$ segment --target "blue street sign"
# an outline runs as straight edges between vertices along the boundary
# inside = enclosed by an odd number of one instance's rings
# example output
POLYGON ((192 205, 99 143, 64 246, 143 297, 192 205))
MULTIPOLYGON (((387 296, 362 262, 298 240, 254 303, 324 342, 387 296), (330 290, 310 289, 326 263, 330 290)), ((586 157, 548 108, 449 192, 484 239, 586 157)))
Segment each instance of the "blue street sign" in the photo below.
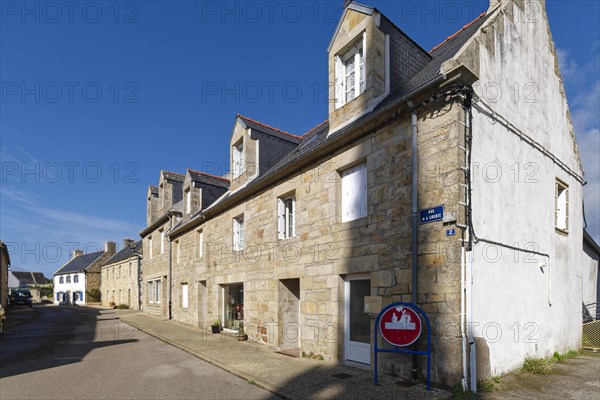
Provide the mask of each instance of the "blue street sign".
POLYGON ((420 222, 421 224, 443 220, 444 212, 444 206, 440 205, 432 208, 426 209, 420 211, 420 222))
POLYGON ((451 229, 446 229, 446 236, 454 236, 456 234, 456 230, 453 228, 451 229))

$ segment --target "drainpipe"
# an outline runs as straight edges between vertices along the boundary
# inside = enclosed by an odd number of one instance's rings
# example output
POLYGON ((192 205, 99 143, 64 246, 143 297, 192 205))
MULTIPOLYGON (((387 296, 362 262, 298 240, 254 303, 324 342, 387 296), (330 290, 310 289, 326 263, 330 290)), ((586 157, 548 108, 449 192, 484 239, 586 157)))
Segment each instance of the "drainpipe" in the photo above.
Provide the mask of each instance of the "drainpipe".
MULTIPOLYGON (((412 243, 411 247, 412 263, 412 268, 411 272, 412 280, 412 303, 417 304, 418 291, 417 287, 418 281, 417 277, 418 269, 418 183, 418 164, 417 141, 417 135, 418 131, 417 126, 417 115, 416 111, 412 111, 411 116, 412 146, 412 176, 411 191, 412 197, 411 201, 412 205, 412 243)), ((417 362, 416 355, 412 355, 412 366, 413 378, 417 379, 417 362)))
POLYGON ((170 212, 169 215, 171 226, 169 230, 166 234, 169 242, 169 260, 168 283, 169 287, 168 294, 168 319, 171 320, 172 318, 172 242, 169 235, 173 228, 174 213, 170 212))

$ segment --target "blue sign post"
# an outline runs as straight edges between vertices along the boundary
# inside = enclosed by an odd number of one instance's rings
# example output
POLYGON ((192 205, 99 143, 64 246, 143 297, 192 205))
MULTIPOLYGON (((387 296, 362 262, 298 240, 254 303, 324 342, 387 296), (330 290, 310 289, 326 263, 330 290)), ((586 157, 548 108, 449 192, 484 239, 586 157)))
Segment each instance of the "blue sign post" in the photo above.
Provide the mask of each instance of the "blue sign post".
POLYGON ((374 332, 374 384, 378 384, 378 353, 401 353, 421 355, 427 356, 427 390, 430 390, 431 346, 431 336, 430 323, 426 314, 416 304, 401 302, 397 302, 387 306, 379 313, 375 323, 374 332), (420 334, 422 329, 419 315, 422 316, 426 323, 427 345, 426 351, 421 351, 402 348, 415 342, 420 334), (378 336, 380 335, 390 344, 395 345, 393 349, 378 348, 378 336), (406 334, 394 332, 391 335, 388 331, 414 330, 418 327, 419 331, 416 335, 412 332, 406 334), (415 317, 414 321, 411 317, 411 315, 415 317), (400 319, 397 318, 399 313, 400 319))

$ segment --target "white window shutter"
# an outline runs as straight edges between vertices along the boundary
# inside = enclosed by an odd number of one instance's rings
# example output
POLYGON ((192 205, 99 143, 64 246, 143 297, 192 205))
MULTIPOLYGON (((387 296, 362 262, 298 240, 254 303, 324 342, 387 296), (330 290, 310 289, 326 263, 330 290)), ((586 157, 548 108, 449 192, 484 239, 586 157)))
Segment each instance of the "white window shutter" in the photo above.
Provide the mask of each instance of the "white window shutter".
POLYGON ((345 93, 344 84, 345 77, 343 63, 340 57, 336 55, 335 59, 335 63, 334 90, 335 108, 338 108, 344 105, 344 97, 345 93))
POLYGON ((292 235, 293 237, 296 236, 296 218, 295 220, 296 212, 296 207, 295 202, 296 204, 295 198, 292 198, 292 207, 290 219, 291 219, 292 229, 292 235))
POLYGON ((285 236, 284 237, 285 225, 285 205, 282 199, 278 199, 278 238, 282 240, 285 236))
POLYGON ((238 250, 239 236, 239 230, 237 222, 238 221, 234 219, 233 222, 233 235, 232 242, 233 240, 232 246, 234 250, 238 250))

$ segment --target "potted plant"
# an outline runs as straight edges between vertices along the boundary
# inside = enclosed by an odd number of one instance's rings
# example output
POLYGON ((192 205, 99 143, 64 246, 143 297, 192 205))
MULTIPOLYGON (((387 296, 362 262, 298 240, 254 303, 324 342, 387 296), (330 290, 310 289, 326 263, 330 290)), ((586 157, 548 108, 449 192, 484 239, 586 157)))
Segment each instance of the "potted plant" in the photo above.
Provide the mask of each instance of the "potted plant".
POLYGON ((215 319, 217 320, 214 320, 211 326, 212 332, 214 334, 220 333, 221 329, 221 323, 220 319, 215 319))
POLYGON ((239 341, 245 341, 249 338, 248 337, 244 330, 243 324, 240 324, 238 331, 238 335, 236 336, 236 340, 239 341))

